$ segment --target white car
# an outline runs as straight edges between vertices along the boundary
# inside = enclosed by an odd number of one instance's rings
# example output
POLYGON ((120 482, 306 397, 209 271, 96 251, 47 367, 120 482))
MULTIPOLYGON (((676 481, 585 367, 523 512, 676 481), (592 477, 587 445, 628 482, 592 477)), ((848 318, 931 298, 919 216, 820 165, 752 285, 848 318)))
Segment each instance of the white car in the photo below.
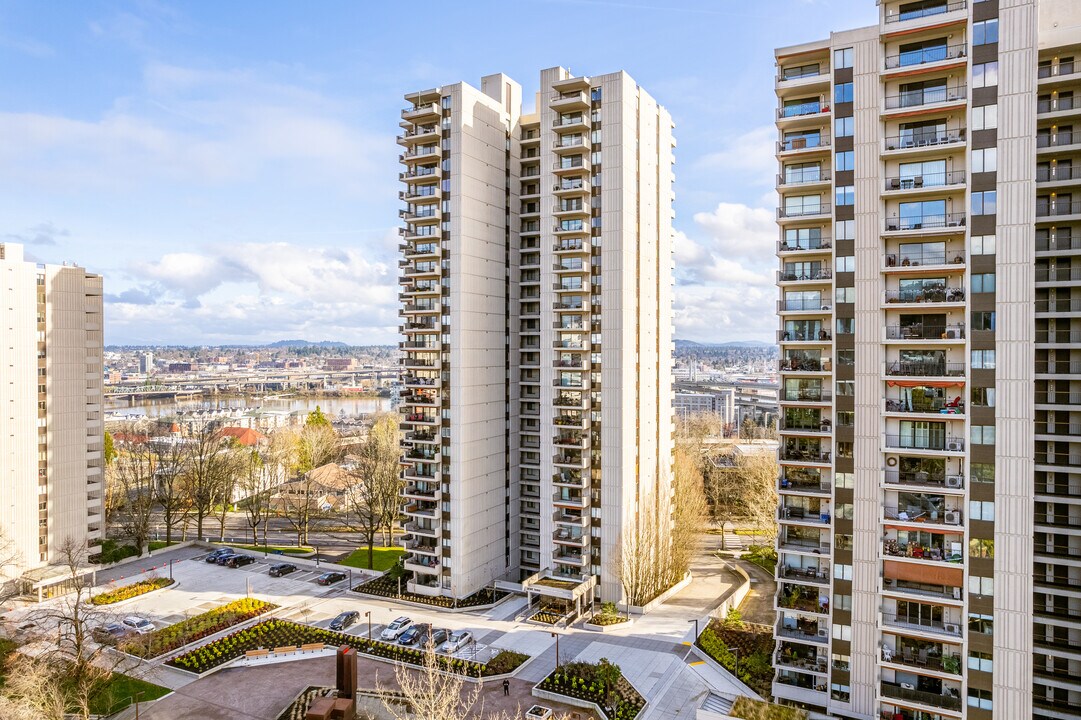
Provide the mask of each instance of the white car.
POLYGON ((411 626, 412 622, 410 618, 402 616, 397 618, 388 625, 381 633, 382 640, 395 640, 411 626))
POLYGON ((152 622, 144 618, 137 616, 128 616, 121 621, 123 625, 133 631, 140 634, 147 634, 154 631, 156 627, 152 622))
POLYGON ((451 633, 447 641, 443 643, 440 650, 445 653, 453 653, 457 652, 470 643, 473 640, 471 632, 464 630, 456 630, 451 633))

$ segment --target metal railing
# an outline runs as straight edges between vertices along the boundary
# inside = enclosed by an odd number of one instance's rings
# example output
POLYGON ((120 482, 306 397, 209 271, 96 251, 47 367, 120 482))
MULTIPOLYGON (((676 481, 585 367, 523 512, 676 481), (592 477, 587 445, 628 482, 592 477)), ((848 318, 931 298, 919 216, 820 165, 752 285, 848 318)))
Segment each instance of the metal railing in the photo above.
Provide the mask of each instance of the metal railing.
POLYGON ((963 101, 967 99, 967 84, 961 84, 951 87, 941 86, 904 92, 898 95, 889 96, 885 97, 885 106, 887 110, 917 107, 934 104, 958 101, 963 101))
POLYGON ((898 508, 886 506, 883 510, 883 517, 887 520, 893 520, 903 522, 932 523, 960 526, 963 519, 963 511, 947 509, 943 511, 912 511, 912 509, 900 510, 898 508))
POLYGON ((831 203, 820 202, 816 204, 810 204, 798 207, 778 207, 777 212, 778 218, 793 218, 829 214, 831 211, 831 203))
POLYGON ((828 342, 833 340, 829 331, 820 329, 820 330, 806 333, 781 330, 777 331, 777 338, 778 342, 828 342))
MULTIPOLYGON (((1036 169, 1036 182, 1049 182, 1077 180, 1081 179, 1081 166, 1063 165, 1052 167, 1044 165, 1039 165, 1036 169)), ((1078 107, 1081 107, 1081 101, 1080 99, 1078 107)))
POLYGON ((1074 267, 1064 268, 1037 268, 1035 272, 1035 278, 1037 282, 1061 282, 1081 280, 1081 267, 1074 267))
POLYGON ((887 218, 885 224, 887 232, 955 227, 962 228, 966 225, 966 214, 962 211, 952 213, 934 213, 916 216, 896 217, 887 218))
POLYGON ((895 136, 889 136, 885 138, 885 147, 887 151, 893 150, 919 148, 963 143, 966 138, 966 128, 956 128, 951 130, 914 132, 895 136))
POLYGON ((945 249, 937 250, 922 246, 916 248, 895 253, 886 253, 884 257, 885 267, 913 267, 929 265, 944 265, 948 264, 963 265, 965 260, 963 252, 949 252, 945 249))
POLYGON ((828 402, 832 400, 832 393, 829 389, 813 388, 804 388, 796 390, 783 390, 781 396, 780 400, 790 402, 828 402))
POLYGON ((886 326, 886 340, 915 340, 938 339, 965 339, 965 325, 959 324, 957 325, 930 325, 886 326))
POLYGON ((924 64, 934 62, 957 59, 965 57, 967 52, 967 44, 960 44, 948 46, 944 44, 939 46, 923 48, 894 55, 888 55, 885 59, 885 66, 887 70, 924 64))
POLYGON ((829 358, 822 359, 802 357, 790 357, 777 360, 777 367, 779 371, 804 372, 818 372, 831 370, 831 363, 829 358))
POLYGON ((778 311, 811 311, 815 310, 826 311, 830 311, 830 299, 826 297, 817 299, 803 298, 788 298, 778 301, 778 311))
POLYGON ((788 104, 778 108, 778 117, 783 119, 786 118, 798 117, 822 113, 829 112, 830 108, 828 103, 824 103, 819 100, 788 104))
POLYGON ((955 451, 963 451, 965 443, 963 438, 942 436, 921 438, 908 435, 900 435, 886 434, 885 439, 886 448, 914 450, 955 451))
POLYGON ((964 375, 966 367, 965 363, 961 362, 905 361, 894 361, 886 363, 885 373, 889 376, 927 377, 959 377, 964 375))
POLYGON ((782 140, 777 142, 777 152, 782 152, 804 150, 819 148, 828 148, 831 143, 829 136, 813 135, 799 137, 782 140))
POLYGON ((900 485, 925 488, 964 489, 964 475, 952 475, 944 472, 912 471, 884 470, 883 480, 887 485, 900 485))
POLYGON ((787 271, 778 271, 778 281, 784 282, 827 280, 832 279, 832 270, 828 268, 822 268, 809 272, 803 272, 799 273, 787 271))
POLYGON ((828 250, 832 249, 832 239, 829 237, 820 237, 818 238, 811 238, 801 241, 791 241, 783 240, 777 242, 777 252, 785 252, 818 251, 828 250))
POLYGON ((1081 360, 1063 360, 1050 362, 1045 360, 1037 360, 1035 364, 1035 372, 1046 374, 1081 374, 1081 360))
POLYGON ((1081 108, 1081 98, 1071 96, 1037 101, 1037 114, 1071 110, 1081 108))
POLYGON ((960 1, 916 9, 888 15, 884 18, 887 24, 904 21, 919 19, 930 16, 937 15, 964 9, 968 6, 965 0, 960 1))
POLYGON ((960 710, 962 706, 962 701, 959 695, 936 693, 906 688, 898 684, 881 681, 881 694, 885 697, 893 698, 953 710, 960 710))
POLYGON ((781 460, 822 463, 827 463, 831 462, 831 453, 828 451, 814 450, 799 448, 791 448, 785 447, 780 450, 779 456, 781 460))
POLYGON ((965 289, 958 287, 930 287, 920 290, 888 290, 884 292, 885 303, 944 303, 963 302, 965 298, 965 289))
POLYGON ((832 176, 830 170, 816 166, 815 168, 801 168, 797 171, 787 171, 783 174, 777 174, 777 184, 788 186, 830 181, 832 176))
POLYGON ((1081 201, 1072 201, 1058 200, 1054 201, 1038 200, 1036 204, 1036 217, 1048 217, 1068 215, 1081 214, 1081 201))
POLYGON ((1038 68, 1037 75, 1038 79, 1044 79, 1052 77, 1068 75, 1078 72, 1081 66, 1071 61, 1069 62, 1061 62, 1057 65, 1050 65, 1038 68))
POLYGON ((1056 133, 1037 134, 1036 141, 1037 148, 1055 147, 1062 146, 1071 145, 1075 143, 1075 134, 1071 131, 1060 131, 1056 133))
POLYGON ((962 184, 966 182, 966 172, 962 170, 954 170, 935 173, 926 173, 918 176, 910 175, 885 178, 885 190, 901 190, 948 186, 962 184))

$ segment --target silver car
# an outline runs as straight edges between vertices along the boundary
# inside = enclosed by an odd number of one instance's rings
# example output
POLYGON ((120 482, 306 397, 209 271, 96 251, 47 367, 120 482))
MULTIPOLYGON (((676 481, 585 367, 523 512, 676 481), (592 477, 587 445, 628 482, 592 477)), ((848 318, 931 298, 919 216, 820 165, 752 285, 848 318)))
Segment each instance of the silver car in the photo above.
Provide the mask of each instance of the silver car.
POLYGON ((382 640, 395 640, 411 626, 412 622, 410 618, 403 616, 397 618, 388 625, 381 633, 382 640))
POLYGON ((464 630, 457 630, 452 632, 446 642, 441 646, 440 651, 446 653, 456 653, 464 647, 470 644, 473 638, 471 632, 464 630))
POLYGON ((122 620, 122 624, 131 631, 141 634, 147 634, 152 632, 157 628, 152 622, 144 618, 137 616, 128 616, 122 620))

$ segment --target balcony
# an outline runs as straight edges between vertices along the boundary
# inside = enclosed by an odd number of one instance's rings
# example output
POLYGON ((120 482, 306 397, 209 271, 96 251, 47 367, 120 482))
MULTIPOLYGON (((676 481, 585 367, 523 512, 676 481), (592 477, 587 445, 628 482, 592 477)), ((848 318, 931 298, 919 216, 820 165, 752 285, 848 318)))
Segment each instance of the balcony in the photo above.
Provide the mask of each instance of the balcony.
POLYGON ((585 509, 590 506, 590 496, 577 493, 556 491, 552 497, 552 502, 554 507, 561 507, 585 509))
POLYGON ((828 267, 808 272, 802 272, 798 273, 785 271, 778 271, 777 276, 778 283, 813 282, 819 283, 831 281, 832 277, 832 271, 828 267))
POLYGON ((785 330, 779 330, 777 333, 777 339, 779 343, 814 343, 818 344, 831 342, 832 338, 830 333, 826 330, 810 331, 805 333, 801 332, 785 330))
POLYGON ((905 630, 949 636, 953 638, 962 638, 962 631, 960 622, 945 622, 923 618, 915 618, 897 614, 883 610, 882 615, 883 626, 899 628, 905 630))
POLYGON ((963 708, 959 690, 954 690, 944 687, 942 692, 937 693, 905 687, 901 684, 892 683, 882 680, 881 685, 881 693, 883 697, 921 704, 927 706, 955 711, 959 711, 963 708))
POLYGON ((800 468, 785 468, 788 472, 779 479, 779 490, 783 493, 808 494, 822 494, 829 495, 832 490, 832 484, 827 480, 816 479, 814 476, 802 477, 791 472, 800 468))
POLYGON ((832 176, 830 170, 826 168, 817 167, 815 168, 801 168, 797 170, 787 171, 783 174, 776 175, 776 182, 778 186, 787 187, 811 185, 830 182, 832 176))
POLYGON ((591 107, 590 99, 585 91, 571 92, 555 93, 551 95, 550 100, 549 107, 560 112, 567 112, 577 110, 587 110, 591 107))
POLYGON ((777 308, 779 313, 802 312, 829 312, 831 309, 829 296, 816 299, 799 297, 795 298, 787 298, 778 302, 777 308))
POLYGON ((407 146, 418 143, 429 142, 434 142, 439 138, 440 130, 439 125, 433 124, 420 126, 408 129, 398 138, 398 143, 407 146))
MULTIPOLYGON (((775 637, 794 640, 798 642, 821 643, 825 644, 829 642, 828 630, 825 623, 809 622, 801 622, 793 626, 782 625, 775 628, 774 633, 775 637)), ((817 669, 817 662, 814 672, 824 672, 817 669)))
POLYGON ((1036 137, 1036 146, 1038 151, 1046 149, 1063 148, 1069 147, 1081 142, 1081 133, 1076 134, 1069 130, 1065 130, 1054 133, 1038 133, 1036 137))
POLYGON ((967 99, 967 84, 960 84, 953 87, 924 88, 919 90, 907 92, 897 95, 885 97, 885 111, 903 110, 950 103, 964 103, 967 99))
POLYGON ((963 186, 966 182, 966 172, 962 170, 956 170, 937 173, 929 173, 917 176, 910 175, 891 177, 886 178, 884 182, 884 189, 887 193, 892 192, 898 192, 939 189, 954 186, 963 186))
POLYGON ((786 389, 781 392, 780 399, 783 402, 799 402, 828 403, 832 401, 832 393, 829 389, 815 388, 799 388, 797 389, 786 389))
POLYGON ((561 471, 553 474, 552 483, 557 486, 565 486, 571 488, 583 488, 587 487, 586 479, 582 474, 571 471, 561 471))
MULTIPOLYGON (((583 528, 589 525, 589 516, 563 510, 558 510, 553 513, 553 522, 557 524, 568 525, 577 528, 583 528)), ((573 534, 570 530, 567 535, 573 534)))
POLYGON ((782 447, 779 452, 779 459, 783 462, 801 462, 821 464, 829 464, 831 461, 831 452, 797 447, 782 447))
POLYGON ((1055 268, 1041 267, 1037 267, 1035 271, 1035 279, 1036 283, 1045 282, 1060 283, 1081 281, 1081 267, 1077 266, 1073 267, 1061 267, 1055 268))
POLYGON ((960 453, 964 451, 965 442, 963 438, 957 437, 936 437, 932 433, 931 437, 886 434, 884 438, 884 446, 891 449, 910 450, 917 450, 960 453))
POLYGON ((589 468, 589 456, 581 453, 560 453, 553 456, 553 466, 571 468, 569 469, 583 470, 589 468))
POLYGON ((954 340, 959 341, 965 339, 965 324, 951 325, 920 325, 907 325, 903 326, 895 325, 885 326, 886 340, 900 340, 904 341, 923 340, 954 340))
POLYGON ((927 512, 910 508, 903 510, 894 507, 884 506, 883 511, 883 519, 902 523, 931 524, 958 526, 963 522, 963 512, 959 509, 947 509, 941 512, 935 511, 927 512))
POLYGON ((895 55, 888 55, 885 59, 885 70, 891 70, 902 68, 915 68, 923 65, 961 59, 967 56, 967 45, 963 44, 956 45, 931 47, 905 52, 895 55))
POLYGON ((412 535, 419 535, 429 537, 435 537, 440 533, 439 520, 425 522, 415 521, 406 522, 403 527, 404 531, 412 535))
POLYGON ((884 303, 889 304, 930 304, 963 303, 965 299, 965 290, 961 287, 927 287, 919 291, 911 290, 888 290, 884 292, 884 303))
POLYGON ((557 197, 578 196, 588 196, 591 191, 591 186, 587 183, 580 179, 564 179, 559 183, 553 186, 553 192, 557 197))
POLYGON ((952 213, 937 213, 924 215, 887 218, 885 222, 885 232, 890 233, 933 230, 943 229, 948 230, 953 229, 957 232, 961 232, 966 224, 966 214, 962 211, 952 213))
POLYGON ((590 145, 587 138, 583 136, 568 135, 560 138, 553 146, 553 151, 558 154, 571 153, 575 152, 579 153, 590 150, 590 145))
POLYGON ((779 220, 790 219, 804 219, 808 218, 829 216, 831 211, 831 205, 828 203, 819 203, 795 207, 781 207, 777 209, 777 216, 779 220))
MULTIPOLYGON (((822 586, 829 586, 831 577, 828 567, 820 570, 816 567, 811 566, 805 567, 792 567, 782 564, 778 565, 777 579, 792 580, 798 580, 802 582, 807 582, 822 586)), ((809 604, 811 610, 817 612, 820 608, 813 602, 809 604)))
POLYGON ((904 154, 909 151, 939 148, 946 146, 960 145, 966 143, 966 128, 955 128, 943 131, 917 132, 910 132, 895 136, 887 136, 884 141, 884 151, 887 153, 904 154))
POLYGON ((888 376, 913 377, 963 377, 965 373, 965 363, 947 362, 901 361, 887 361, 884 373, 888 376))
MULTIPOLYGON (((895 539, 885 539, 882 545, 883 556, 896 557, 932 562, 955 563, 963 563, 963 554, 952 554, 945 552, 941 546, 926 546, 914 543, 899 544, 895 539)), ((955 542, 959 544, 963 542, 961 535, 956 535, 957 540, 955 542)), ((939 534, 939 538, 944 537, 939 534)))
POLYGON ((1036 215, 1037 219, 1081 215, 1081 201, 1055 200, 1057 201, 1037 200, 1036 205, 1036 215))
POLYGON ((557 132, 567 132, 575 130, 586 131, 590 130, 590 123, 588 115, 584 114, 578 114, 571 117, 556 117, 553 121, 553 129, 557 132))
POLYGON ((431 200, 435 200, 441 197, 441 188, 437 185, 414 185, 405 190, 399 192, 399 199, 405 201, 420 200, 424 201, 431 200))
POLYGON ((831 515, 828 511, 828 507, 816 509, 800 506, 783 506, 778 509, 777 517, 780 522, 792 522, 828 526, 831 522, 831 515))
POLYGON ((785 240, 777 242, 777 254, 782 255, 800 253, 824 253, 832 250, 832 245, 831 238, 827 237, 814 238, 803 241, 789 241, 785 240))
POLYGON ((436 159, 441 157, 441 148, 437 145, 432 145, 428 146, 416 146, 411 148, 400 154, 399 158, 400 162, 406 163, 429 159, 436 159))
MULTIPOLYGON (((829 555, 831 551, 831 543, 827 540, 822 540, 821 536, 813 537, 806 537, 798 535, 787 535, 783 533, 778 536, 778 549, 782 551, 806 553, 821 555, 829 555)), ((802 609, 810 611, 816 611, 817 605, 812 605, 808 607, 791 606, 795 609, 802 609)))
POLYGON ((830 150, 831 141, 828 136, 808 136, 778 141, 776 148, 777 153, 782 155, 790 153, 795 154, 806 154, 820 152, 826 152, 830 150))
POLYGON ((552 538, 553 542, 560 545, 566 545, 580 547, 584 547, 588 542, 589 536, 584 534, 563 528, 553 531, 552 538))
POLYGON ((1059 112, 1067 112, 1081 109, 1081 98, 1076 98, 1071 95, 1066 97, 1059 97, 1037 101, 1037 115, 1044 115, 1059 112))
POLYGON ((777 116, 779 121, 803 117, 827 114, 831 111, 828 103, 824 103, 818 100, 792 104, 787 104, 777 109, 777 116))
MULTIPOLYGON (((881 657, 883 662, 956 675, 962 675, 963 657, 960 653, 951 652, 947 646, 941 644, 921 642, 915 644, 897 639, 901 649, 884 645, 881 650, 881 657)), ((892 716, 887 720, 894 720, 892 716)))
POLYGON ((963 11, 967 7, 967 0, 958 0, 958 1, 925 6, 913 9, 908 9, 900 12, 895 8, 887 9, 884 21, 887 25, 900 22, 905 22, 929 18, 933 18, 938 21, 943 19, 936 16, 963 11))
POLYGON ((437 121, 441 115, 441 110, 439 104, 434 102, 425 104, 417 105, 411 108, 401 110, 401 117, 403 121, 414 123, 432 123, 437 121))

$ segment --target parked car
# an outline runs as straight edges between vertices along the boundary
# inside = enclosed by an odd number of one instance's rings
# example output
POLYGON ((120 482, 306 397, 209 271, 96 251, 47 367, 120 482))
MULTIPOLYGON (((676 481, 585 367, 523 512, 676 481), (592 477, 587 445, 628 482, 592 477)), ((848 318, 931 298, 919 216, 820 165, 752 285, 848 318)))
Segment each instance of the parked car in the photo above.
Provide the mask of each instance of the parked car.
POLYGON ((449 637, 443 644, 440 650, 445 653, 453 653, 457 652, 469 644, 473 638, 471 632, 464 630, 457 630, 450 633, 449 637))
POLYGON ((432 630, 429 637, 424 644, 430 643, 432 647, 437 649, 449 639, 449 631, 441 628, 437 628, 432 630))
POLYGON ((107 645, 117 645, 119 642, 132 634, 131 630, 121 623, 114 622, 93 629, 92 636, 95 641, 107 645))
POLYGON ((228 563, 230 558, 238 554, 234 550, 229 550, 223 554, 218 556, 215 561, 217 565, 222 566, 226 566, 228 563))
POLYGON ((134 632, 141 634, 146 634, 154 631, 156 627, 152 622, 145 618, 138 616, 128 616, 122 620, 122 625, 134 632))
POLYGON ((317 578, 316 582, 321 585, 330 585, 346 578, 346 574, 338 571, 332 571, 323 574, 317 578))
POLYGON ((398 643, 404 646, 423 645, 431 630, 431 624, 414 624, 398 637, 398 643))
POLYGON ((329 625, 330 630, 344 630, 356 623, 359 617, 359 612, 355 611, 346 611, 341 613, 332 620, 329 625))
POLYGON ((381 633, 382 640, 395 640, 409 628, 412 624, 412 620, 407 617, 403 616, 397 618, 388 625, 381 633))
POLYGON ((234 551, 228 548, 218 548, 207 555, 204 561, 207 563, 216 563, 220 557, 226 556, 234 553, 234 551))
POLYGON ((226 565, 232 568, 236 568, 256 562, 255 561, 255 557, 247 554, 235 554, 228 557, 226 565))
POLYGON ((281 577, 297 570, 297 566, 289 563, 276 563, 270 567, 268 574, 272 577, 281 577))

